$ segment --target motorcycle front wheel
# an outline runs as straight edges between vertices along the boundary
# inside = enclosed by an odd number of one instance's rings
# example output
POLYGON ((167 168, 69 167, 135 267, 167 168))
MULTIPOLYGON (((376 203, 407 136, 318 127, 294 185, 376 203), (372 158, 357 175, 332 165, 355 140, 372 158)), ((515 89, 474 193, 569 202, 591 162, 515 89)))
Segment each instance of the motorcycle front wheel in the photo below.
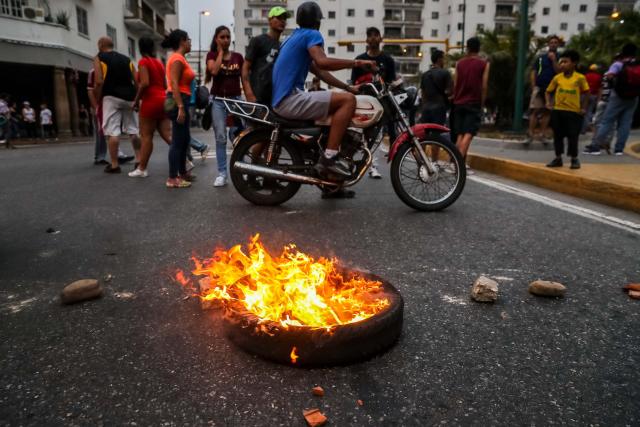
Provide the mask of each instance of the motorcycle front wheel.
POLYGON ((234 167, 235 162, 242 162, 254 165, 264 166, 283 171, 294 169, 303 166, 304 162, 299 150, 288 141, 280 141, 275 147, 271 163, 267 165, 267 153, 270 142, 271 131, 249 133, 234 147, 230 161, 230 175, 232 183, 242 197, 256 205, 271 206, 279 205, 291 199, 300 189, 300 183, 256 175, 251 175, 238 171, 234 167))
POLYGON ((424 211, 439 211, 445 209, 456 201, 463 191, 466 180, 466 169, 464 160, 457 147, 446 138, 438 134, 432 134, 427 136, 420 143, 421 148, 432 161, 435 170, 430 174, 427 168, 420 160, 420 155, 412 142, 408 141, 399 148, 393 160, 391 167, 391 180, 395 192, 404 203, 417 210, 424 211))

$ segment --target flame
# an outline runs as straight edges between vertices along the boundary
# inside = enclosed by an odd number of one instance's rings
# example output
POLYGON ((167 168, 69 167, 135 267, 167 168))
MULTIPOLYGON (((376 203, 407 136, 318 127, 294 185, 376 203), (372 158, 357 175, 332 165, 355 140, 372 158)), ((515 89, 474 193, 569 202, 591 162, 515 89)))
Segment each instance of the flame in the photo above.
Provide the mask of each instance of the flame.
POLYGON ((297 348, 294 346, 291 351, 290 356, 292 364, 298 363, 297 362, 297 360, 299 357, 297 353, 296 354, 297 348))
MULTIPOLYGON (((361 321, 374 315, 389 305, 388 299, 374 295, 383 288, 380 282, 368 280, 356 275, 347 277, 336 268, 337 260, 320 258, 316 261, 311 257, 301 252, 292 244, 285 246, 281 254, 275 257, 268 252, 260 241, 260 234, 255 234, 248 243, 248 253, 243 252, 241 245, 236 245, 228 250, 216 249, 212 258, 203 260, 192 258, 195 265, 193 275, 209 278, 209 286, 200 290, 199 297, 205 301, 219 301, 225 303, 240 303, 241 307, 264 321, 278 322, 283 326, 305 326, 330 329, 334 326, 361 321)), ((179 271, 176 278, 180 283, 189 282, 179 271)))

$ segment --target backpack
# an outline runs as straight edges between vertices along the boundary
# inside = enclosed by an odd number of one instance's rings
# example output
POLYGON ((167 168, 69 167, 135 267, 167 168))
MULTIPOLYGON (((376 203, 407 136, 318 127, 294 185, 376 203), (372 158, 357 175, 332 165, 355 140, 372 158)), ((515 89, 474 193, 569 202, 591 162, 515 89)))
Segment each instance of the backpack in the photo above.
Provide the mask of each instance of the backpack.
POLYGON ((616 77, 615 90, 616 92, 621 98, 630 99, 640 96, 640 63, 637 59, 624 63, 622 68, 616 77))

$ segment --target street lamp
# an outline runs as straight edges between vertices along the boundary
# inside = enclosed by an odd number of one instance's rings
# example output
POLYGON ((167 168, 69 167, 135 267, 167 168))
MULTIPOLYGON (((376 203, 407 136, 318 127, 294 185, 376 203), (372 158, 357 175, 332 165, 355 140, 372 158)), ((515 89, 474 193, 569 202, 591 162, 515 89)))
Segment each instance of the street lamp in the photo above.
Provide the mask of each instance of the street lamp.
POLYGON ((618 9, 614 6, 613 10, 610 16, 612 17, 610 18, 615 20, 619 18, 620 17, 620 13, 618 9))
POLYGON ((209 16, 210 12, 206 10, 204 10, 199 12, 199 33, 198 54, 198 84, 200 85, 202 81, 201 76, 201 60, 202 56, 201 43, 201 20, 202 16, 209 16))

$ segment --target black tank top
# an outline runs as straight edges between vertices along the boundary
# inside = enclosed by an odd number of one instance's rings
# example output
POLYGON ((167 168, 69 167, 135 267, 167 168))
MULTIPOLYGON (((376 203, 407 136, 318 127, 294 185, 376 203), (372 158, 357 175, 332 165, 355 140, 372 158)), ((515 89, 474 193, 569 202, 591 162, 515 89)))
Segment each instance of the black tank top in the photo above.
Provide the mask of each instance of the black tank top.
POLYGON ((133 101, 136 94, 131 60, 126 56, 114 51, 102 52, 97 55, 102 64, 103 70, 104 84, 102 92, 104 96, 113 96, 128 101, 133 101))

